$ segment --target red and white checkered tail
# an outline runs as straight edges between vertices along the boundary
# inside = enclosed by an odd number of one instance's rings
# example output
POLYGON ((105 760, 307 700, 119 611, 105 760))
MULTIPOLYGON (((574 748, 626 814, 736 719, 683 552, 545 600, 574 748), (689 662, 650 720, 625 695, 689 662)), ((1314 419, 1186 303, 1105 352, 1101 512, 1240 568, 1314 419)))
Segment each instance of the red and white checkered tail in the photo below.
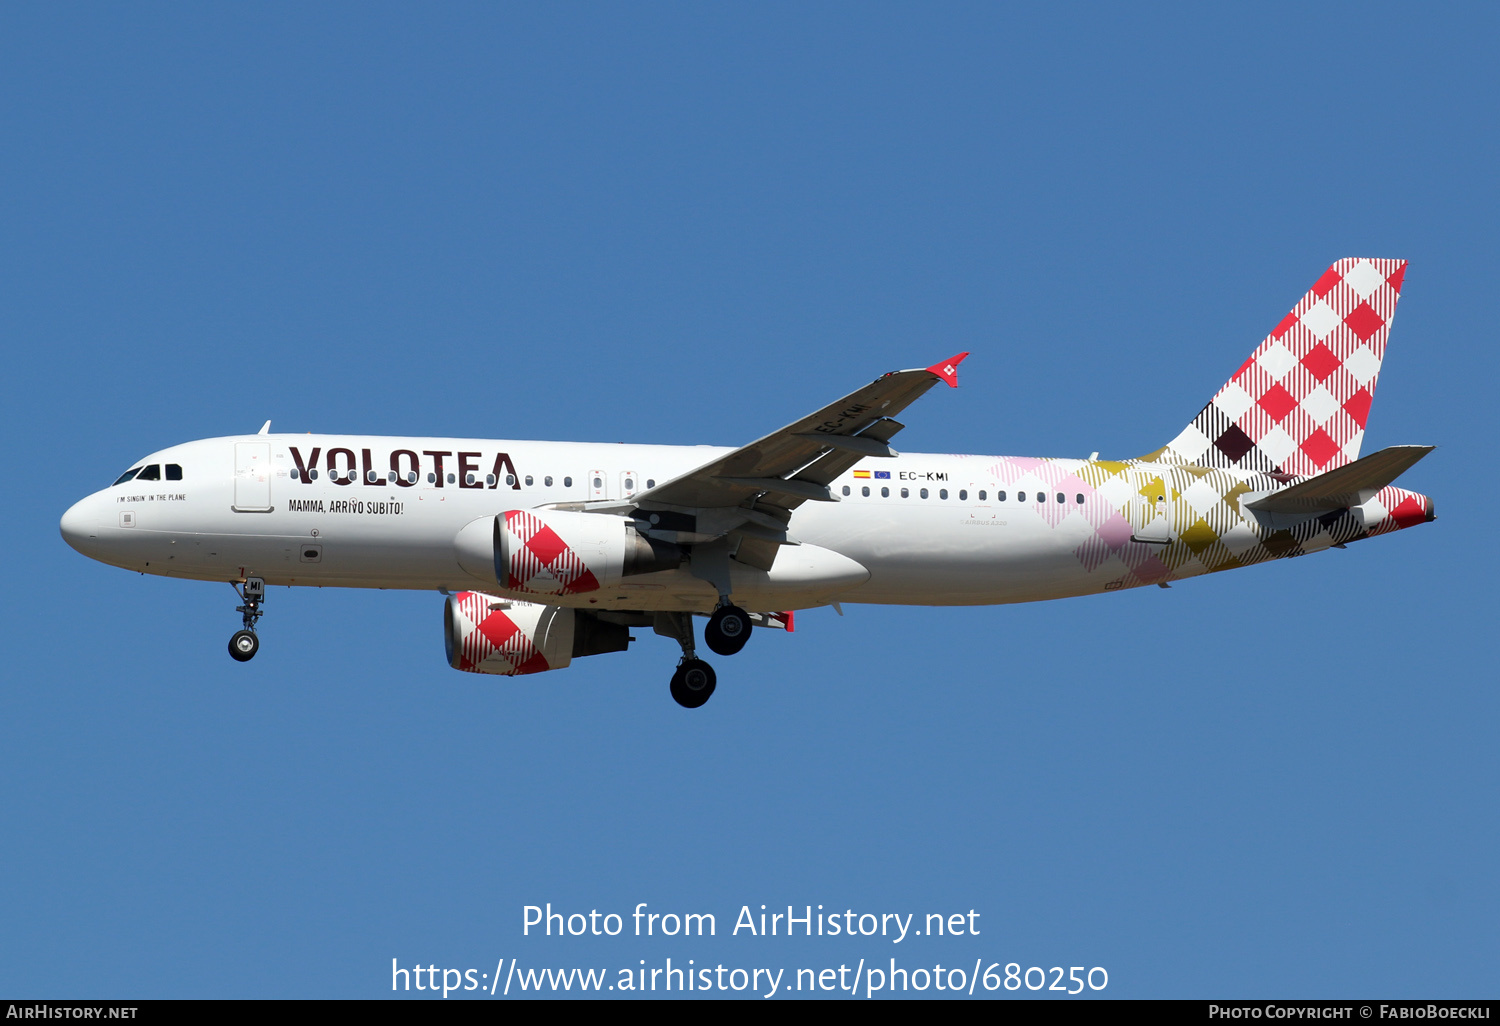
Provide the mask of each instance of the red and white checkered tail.
POLYGON ((1157 461, 1311 476, 1357 460, 1407 262, 1393 259, 1345 258, 1327 270, 1186 429, 1161 450, 1145 458, 1157 461))

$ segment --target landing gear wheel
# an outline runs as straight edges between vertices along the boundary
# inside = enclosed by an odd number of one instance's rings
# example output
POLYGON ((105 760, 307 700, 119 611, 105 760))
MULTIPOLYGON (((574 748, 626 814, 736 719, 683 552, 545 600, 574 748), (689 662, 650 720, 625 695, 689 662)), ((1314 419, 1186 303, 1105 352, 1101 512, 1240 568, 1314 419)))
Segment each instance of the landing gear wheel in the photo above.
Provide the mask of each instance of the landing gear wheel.
POLYGON ((242 614, 243 628, 234 634, 229 643, 229 653, 236 661, 245 662, 253 658, 260 646, 255 630, 256 623, 264 612, 262 607, 265 597, 265 584, 262 578, 248 577, 242 583, 230 582, 244 603, 235 609, 242 614))
POLYGON ((229 643, 228 649, 231 656, 237 661, 246 662, 253 658, 259 647, 259 642, 256 634, 248 630, 242 630, 235 633, 229 643))
POLYGON ((710 617, 704 631, 704 642, 716 654, 727 656, 738 653, 748 641, 753 626, 748 614, 738 606, 729 605, 718 608, 710 617))
POLYGON ((672 698, 685 708, 698 708, 708 701, 716 687, 716 676, 711 666, 702 660, 694 659, 685 659, 673 674, 670 687, 672 698))

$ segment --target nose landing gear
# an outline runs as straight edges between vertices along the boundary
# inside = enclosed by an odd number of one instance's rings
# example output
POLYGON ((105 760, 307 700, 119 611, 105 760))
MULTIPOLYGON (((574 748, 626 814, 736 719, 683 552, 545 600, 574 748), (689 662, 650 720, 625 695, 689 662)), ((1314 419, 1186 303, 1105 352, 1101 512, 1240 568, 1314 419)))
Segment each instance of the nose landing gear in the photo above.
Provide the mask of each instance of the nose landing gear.
POLYGON ((243 628, 234 634, 229 643, 228 649, 231 657, 240 662, 250 661, 258 651, 259 643, 254 627, 264 611, 262 607, 265 595, 265 584, 262 578, 248 578, 241 584, 230 582, 244 603, 235 609, 243 615, 243 628))

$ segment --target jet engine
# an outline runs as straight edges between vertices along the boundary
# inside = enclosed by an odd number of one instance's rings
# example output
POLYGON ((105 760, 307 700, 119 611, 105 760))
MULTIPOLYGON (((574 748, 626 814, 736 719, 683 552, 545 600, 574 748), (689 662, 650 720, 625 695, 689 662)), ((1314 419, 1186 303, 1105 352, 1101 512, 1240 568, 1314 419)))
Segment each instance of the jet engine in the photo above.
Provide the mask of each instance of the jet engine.
POLYGON ((643 536, 628 520, 614 515, 553 510, 512 510, 469 523, 454 540, 458 562, 467 573, 481 580, 492 581, 508 591, 543 596, 586 594, 612 585, 624 577, 675 568, 684 560, 683 550, 676 545, 643 536))
POLYGON ((626 650, 631 640, 627 626, 604 621, 586 611, 508 600, 477 592, 462 592, 449 596, 445 604, 444 621, 446 655, 452 668, 465 671, 513 676, 566 668, 574 657, 626 650))

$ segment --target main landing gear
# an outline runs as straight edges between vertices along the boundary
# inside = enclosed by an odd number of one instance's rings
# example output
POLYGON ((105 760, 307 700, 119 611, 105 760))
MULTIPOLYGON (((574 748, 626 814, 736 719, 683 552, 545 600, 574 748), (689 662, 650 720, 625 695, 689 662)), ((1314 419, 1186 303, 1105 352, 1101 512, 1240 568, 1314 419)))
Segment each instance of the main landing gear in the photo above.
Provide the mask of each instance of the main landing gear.
POLYGON ((704 643, 716 654, 728 656, 738 653, 748 641, 752 627, 750 616, 740 607, 730 604, 721 604, 710 617, 704 631, 704 643))
POLYGON ((262 578, 247 578, 242 585, 230 582, 244 603, 235 609, 243 615, 243 628, 234 634, 229 643, 228 649, 231 657, 240 662, 250 661, 258 651, 259 643, 255 630, 256 623, 263 614, 262 606, 265 596, 265 584, 262 578))
MULTIPOLYGON (((698 658, 695 650, 692 614, 684 612, 661 612, 656 614, 655 629, 657 633, 674 638, 681 646, 683 655, 671 679, 670 692, 675 701, 687 708, 699 708, 708 701, 716 688, 716 674, 708 663, 698 658)), ((711 650, 720 655, 732 655, 744 648, 752 629, 752 619, 746 611, 725 601, 710 617, 704 631, 704 641, 711 650)))
POLYGON ((685 612, 657 612, 654 627, 656 633, 676 639, 684 654, 671 678, 670 692, 674 700, 686 708, 699 708, 708 701, 716 688, 716 675, 710 664, 696 657, 692 615, 685 612))
POLYGON ((684 657, 671 678, 670 689, 672 698, 685 708, 697 708, 705 704, 712 695, 716 687, 716 674, 708 663, 693 657, 684 657))

